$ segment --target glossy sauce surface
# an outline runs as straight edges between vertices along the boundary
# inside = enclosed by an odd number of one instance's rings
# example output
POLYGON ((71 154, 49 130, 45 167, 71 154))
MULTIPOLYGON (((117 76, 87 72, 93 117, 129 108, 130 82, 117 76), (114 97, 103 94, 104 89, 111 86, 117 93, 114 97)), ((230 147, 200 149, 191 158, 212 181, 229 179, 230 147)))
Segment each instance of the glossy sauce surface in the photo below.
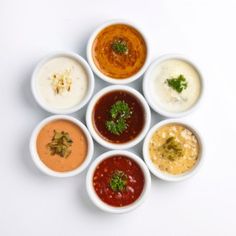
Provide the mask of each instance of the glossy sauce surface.
POLYGON ((99 99, 95 105, 93 112, 93 123, 95 128, 100 136, 104 139, 110 142, 115 143, 125 143, 134 139, 138 136, 144 127, 145 119, 144 109, 142 105, 136 97, 130 93, 125 91, 117 90, 118 91, 113 91, 106 94, 99 99), (118 101, 125 101, 129 106, 132 112, 131 117, 127 121, 128 127, 122 134, 118 135, 113 134, 108 130, 106 126, 106 121, 110 120, 110 115, 109 111, 110 111, 112 105, 118 101))
POLYGON ((94 62, 98 69, 104 74, 110 77, 117 79, 124 79, 129 77, 137 73, 141 69, 144 64, 146 60, 147 52, 146 44, 141 34, 134 28, 128 25, 122 24, 114 24, 103 29, 97 36, 94 41, 92 48, 92 54, 94 62), (124 40, 127 44, 128 50, 128 54, 119 54, 115 53, 112 49, 112 43, 118 39, 124 40))
POLYGON ((137 163, 133 160, 126 156, 122 155, 116 155, 107 158, 100 163, 97 167, 94 173, 93 180, 93 184, 95 191, 101 200, 106 203, 110 205, 120 207, 128 205, 132 203, 138 199, 142 192, 144 187, 144 182, 145 182, 143 173, 141 169, 137 163), (118 170, 118 171, 123 171, 127 177, 127 185, 123 191, 113 191, 109 184, 111 178, 113 173, 118 170))

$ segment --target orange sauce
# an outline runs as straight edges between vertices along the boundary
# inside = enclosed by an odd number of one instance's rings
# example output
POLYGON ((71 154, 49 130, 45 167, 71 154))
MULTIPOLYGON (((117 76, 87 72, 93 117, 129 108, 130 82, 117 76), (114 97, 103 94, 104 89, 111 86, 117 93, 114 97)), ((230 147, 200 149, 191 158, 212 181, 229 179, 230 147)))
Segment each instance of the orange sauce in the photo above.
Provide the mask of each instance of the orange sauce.
POLYGON ((110 77, 117 79, 124 79, 129 77, 137 73, 143 66, 146 60, 147 53, 147 49, 145 41, 141 34, 134 28, 130 26, 123 24, 115 24, 105 28, 98 34, 93 43, 92 50, 92 54, 94 62, 98 69, 104 74, 110 77), (125 41, 128 49, 127 53, 123 54, 116 53, 112 48, 112 45, 115 40, 121 40, 125 41))
POLYGON ((45 165, 51 169, 58 172, 62 172, 71 171, 77 168, 82 164, 86 157, 87 153, 88 146, 86 137, 84 133, 77 125, 72 122, 65 120, 55 120, 45 125, 41 130, 38 135, 36 144, 37 146, 37 151, 40 158, 45 165), (48 146, 48 143, 50 143, 54 135, 54 130, 59 131, 63 131, 68 132, 73 142, 71 148, 71 154, 65 158, 60 156, 56 154, 52 155, 48 146))

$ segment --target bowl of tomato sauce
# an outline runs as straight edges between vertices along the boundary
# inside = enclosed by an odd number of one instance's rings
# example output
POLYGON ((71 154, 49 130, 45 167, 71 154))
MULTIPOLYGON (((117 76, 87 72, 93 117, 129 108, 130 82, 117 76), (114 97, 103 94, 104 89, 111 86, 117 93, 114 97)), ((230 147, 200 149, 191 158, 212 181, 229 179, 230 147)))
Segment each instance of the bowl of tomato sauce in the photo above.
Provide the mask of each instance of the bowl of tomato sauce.
POLYGON ((109 151, 97 157, 90 167, 87 173, 86 184, 88 194, 92 202, 99 208, 104 211, 112 213, 124 213, 133 210, 139 206, 144 202, 150 191, 151 181, 150 172, 140 157, 133 153, 123 150, 112 150, 114 151, 109 151))

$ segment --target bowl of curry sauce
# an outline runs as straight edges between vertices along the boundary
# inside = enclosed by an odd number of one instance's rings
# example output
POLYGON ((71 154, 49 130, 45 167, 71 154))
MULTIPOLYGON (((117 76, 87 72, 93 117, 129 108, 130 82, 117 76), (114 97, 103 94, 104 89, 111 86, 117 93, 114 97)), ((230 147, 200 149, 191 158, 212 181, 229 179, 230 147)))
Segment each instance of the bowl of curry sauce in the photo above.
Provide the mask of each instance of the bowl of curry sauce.
POLYGON ((148 64, 149 54, 149 50, 147 40, 140 28, 136 26, 132 23, 122 20, 114 20, 105 23, 98 27, 91 36, 88 42, 87 47, 87 58, 90 65, 96 75, 107 82, 114 84, 127 84, 139 78, 143 74, 146 69, 148 64))

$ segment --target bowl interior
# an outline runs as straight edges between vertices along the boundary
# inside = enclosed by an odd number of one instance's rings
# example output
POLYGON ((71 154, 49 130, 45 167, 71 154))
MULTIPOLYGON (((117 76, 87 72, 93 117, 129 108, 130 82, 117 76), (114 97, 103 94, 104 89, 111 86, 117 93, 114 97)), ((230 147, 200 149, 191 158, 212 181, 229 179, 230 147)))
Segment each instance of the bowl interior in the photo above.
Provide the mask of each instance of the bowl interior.
POLYGON ((143 91, 146 98, 149 104, 154 111, 157 112, 162 115, 167 117, 176 118, 188 115, 190 113, 194 110, 195 110, 197 106, 201 100, 203 95, 204 86, 203 79, 201 72, 195 63, 191 62, 193 61, 186 58, 186 57, 179 54, 170 54, 166 55, 165 55, 158 58, 150 65, 145 74, 143 82, 143 91), (177 60, 182 61, 188 64, 195 70, 198 75, 200 86, 200 91, 199 95, 194 104, 187 109, 183 111, 175 112, 170 111, 166 109, 162 106, 153 101, 153 99, 150 86, 151 86, 151 75, 153 71, 159 64, 169 60, 177 60))
POLYGON ((34 130, 31 137, 30 144, 30 148, 31 156, 34 162, 39 169, 46 174, 51 176, 58 177, 68 177, 76 175, 80 173, 87 167, 90 162, 92 158, 94 146, 93 145, 93 141, 86 127, 79 121, 72 117, 70 117, 62 115, 55 115, 47 118, 38 124, 34 130), (87 141, 88 149, 87 154, 83 162, 76 168, 72 170, 63 172, 60 172, 53 170, 46 165, 41 159, 38 153, 37 148, 36 142, 37 142, 38 135, 42 128, 49 123, 58 120, 65 120, 73 123, 81 129, 85 136, 87 141))
POLYGON ((54 53, 47 56, 40 61, 36 67, 34 71, 32 76, 31 87, 33 94, 40 107, 51 113, 58 114, 69 114, 79 110, 80 109, 88 102, 93 92, 94 88, 94 77, 92 71, 89 66, 87 62, 80 56, 74 53, 70 52, 60 52, 58 53, 54 53), (41 95, 37 87, 37 78, 38 74, 42 67, 46 64, 51 60, 55 58, 60 58, 58 57, 63 57, 70 58, 74 60, 83 67, 84 70, 87 76, 88 81, 88 85, 87 90, 84 96, 81 101, 77 104, 73 106, 71 106, 67 108, 57 108, 53 107, 45 101, 45 100, 41 95))
POLYGON ((107 151, 109 152, 103 154, 96 159, 91 165, 87 174, 87 190, 90 197, 94 204, 99 208, 105 211, 113 213, 123 213, 134 209, 140 205, 144 200, 146 196, 150 189, 150 183, 151 181, 150 174, 147 168, 143 162, 139 157, 134 154, 127 151, 107 151), (93 178, 96 168, 100 163, 106 159, 108 159, 115 155, 120 155, 118 154, 126 156, 134 161, 141 169, 143 173, 144 177, 144 184, 142 192, 138 198, 132 203, 128 205, 120 207, 113 206, 108 204, 101 200, 99 196, 97 194, 93 186, 93 178))
POLYGON ((170 181, 180 181, 188 178, 195 174, 198 170, 202 163, 203 149, 202 139, 201 138, 199 134, 196 130, 196 129, 192 127, 192 125, 187 124, 183 122, 176 120, 165 120, 153 126, 152 128, 147 135, 144 142, 143 147, 143 153, 145 161, 148 167, 152 173, 153 174, 157 177, 163 180, 170 181), (198 158, 196 162, 193 167, 189 170, 181 174, 174 175, 167 172, 165 172, 159 169, 151 160, 150 154, 149 151, 149 144, 150 140, 155 132, 162 127, 166 125, 180 125, 185 127, 193 133, 196 138, 198 142, 199 147, 198 154, 198 158))
POLYGON ((105 81, 114 84, 127 84, 132 82, 137 79, 143 74, 147 67, 149 62, 149 53, 150 55, 148 41, 146 37, 141 28, 131 22, 124 20, 114 20, 106 22, 98 27, 92 34, 88 42, 87 47, 87 58, 90 65, 96 75, 105 81), (133 75, 126 78, 120 79, 114 78, 106 75, 99 70, 94 62, 92 49, 94 41, 99 33, 108 26, 116 25, 118 24, 122 24, 127 25, 133 28, 139 32, 144 40, 146 45, 146 59, 142 67, 134 74, 133 75))
POLYGON ((144 137, 148 130, 150 125, 151 117, 150 110, 148 105, 143 96, 137 91, 136 90, 126 86, 116 85, 112 85, 114 86, 110 86, 103 89, 94 96, 89 105, 87 110, 86 117, 86 122, 89 129, 92 135, 97 142, 106 147, 112 149, 124 149, 129 148, 135 145, 141 141, 144 137), (109 93, 116 91, 124 91, 133 95, 140 103, 143 108, 144 116, 144 124, 142 129, 137 136, 133 139, 126 142, 116 143, 112 142, 102 135, 94 123, 94 110, 95 106, 99 100, 100 99, 105 95, 109 93))

